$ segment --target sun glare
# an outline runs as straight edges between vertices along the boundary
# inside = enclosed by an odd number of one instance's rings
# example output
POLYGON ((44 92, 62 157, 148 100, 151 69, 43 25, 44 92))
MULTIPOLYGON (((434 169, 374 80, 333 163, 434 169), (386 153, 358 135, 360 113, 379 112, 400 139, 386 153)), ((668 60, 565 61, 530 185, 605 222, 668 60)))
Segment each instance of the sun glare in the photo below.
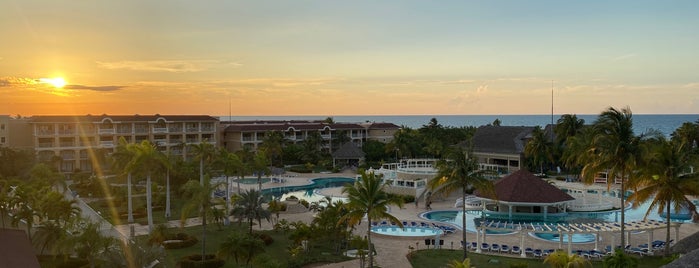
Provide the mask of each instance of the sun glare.
POLYGON ((57 78, 40 78, 39 81, 40 83, 44 83, 49 84, 56 88, 61 88, 65 86, 66 84, 66 82, 64 78, 60 77, 55 77, 57 78))

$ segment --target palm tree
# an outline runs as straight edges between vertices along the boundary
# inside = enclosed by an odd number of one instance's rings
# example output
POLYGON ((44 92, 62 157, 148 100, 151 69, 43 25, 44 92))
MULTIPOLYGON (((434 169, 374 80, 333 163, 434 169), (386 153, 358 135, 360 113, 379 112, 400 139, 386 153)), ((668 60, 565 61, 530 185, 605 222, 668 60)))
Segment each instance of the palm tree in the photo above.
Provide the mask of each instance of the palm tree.
POLYGON ((587 260, 581 256, 577 254, 569 254, 561 250, 557 250, 545 258, 544 261, 545 264, 549 264, 553 268, 569 268, 588 267, 592 267, 592 264, 587 260))
POLYGON ((164 160, 165 160, 167 164, 166 169, 166 197, 165 218, 169 219, 171 215, 171 201, 170 180, 171 168, 176 164, 172 163, 178 159, 173 155, 169 154, 168 154, 166 155, 164 160))
POLYGON ((258 220, 258 224, 261 225, 261 221, 264 217, 269 223, 270 220, 271 212, 263 207, 262 204, 264 203, 263 196, 261 192, 253 189, 249 189, 241 194, 239 198, 235 202, 233 209, 230 214, 239 219, 247 219, 249 224, 249 232, 252 233, 253 220, 258 220))
MULTIPOLYGON (((470 188, 474 188, 487 195, 494 195, 494 187, 491 181, 485 177, 490 173, 485 170, 479 170, 477 159, 470 157, 467 151, 457 151, 453 152, 450 160, 442 160, 437 164, 438 172, 437 176, 433 179, 429 181, 427 187, 435 194, 443 194, 447 195, 455 191, 460 191, 462 196, 462 200, 466 200, 466 196, 470 188)), ((466 234, 466 210, 465 203, 462 207, 462 239, 465 246, 467 239, 466 234)), ((467 259, 467 249, 464 245, 463 250, 463 259, 467 259)))
POLYGON ((212 162, 215 155, 215 150, 214 145, 210 143, 206 140, 205 140, 198 144, 192 145, 192 147, 199 162, 199 168, 200 184, 204 185, 204 167, 205 163, 212 162))
POLYGON ((373 173, 362 173, 361 179, 357 180, 354 184, 348 184, 343 187, 342 192, 347 195, 348 200, 347 205, 348 212, 340 219, 337 224, 342 224, 346 222, 351 226, 358 225, 366 215, 369 222, 367 225, 367 244, 369 251, 369 267, 373 267, 373 249, 371 241, 371 222, 375 220, 387 219, 402 228, 403 226, 400 220, 389 213, 389 205, 396 205, 402 209, 403 201, 399 197, 390 195, 382 189, 388 184, 382 180, 373 173))
POLYGON ((11 186, 10 181, 4 179, 0 179, 0 219, 2 223, 2 227, 0 228, 5 228, 5 216, 9 213, 11 205, 11 199, 12 199, 10 195, 11 191, 11 186))
MULTIPOLYGON (((268 132, 265 136, 260 146, 261 150, 265 151, 266 155, 272 159, 276 157, 280 158, 280 165, 283 166, 283 159, 282 157, 283 153, 283 149, 285 140, 284 135, 281 131, 274 131, 272 132, 268 132)), ((269 161, 272 162, 272 160, 269 161)))
POLYGON ((640 143, 642 139, 634 134, 632 124, 632 113, 628 107, 620 110, 610 107, 599 115, 593 126, 595 131, 591 146, 588 150, 591 155, 590 162, 586 163, 583 168, 581 173, 583 178, 586 183, 593 183, 595 175, 599 172, 607 171, 610 176, 609 184, 615 183, 615 177, 621 178, 620 189, 620 213, 621 245, 626 246, 625 235, 625 210, 626 204, 625 200, 626 182, 635 180, 635 171, 640 161, 641 154, 640 143))
POLYGON ((567 138, 561 161, 562 161, 564 166, 570 171, 576 171, 576 173, 580 175, 582 166, 592 161, 595 157, 595 151, 589 148, 594 148, 593 144, 595 133, 593 128, 583 128, 578 134, 567 138))
POLYGON ((468 259, 464 259, 463 261, 453 260, 447 264, 447 267, 450 268, 471 268, 471 266, 470 259, 466 258, 468 259))
POLYGON ((204 177, 203 185, 193 180, 189 181, 182 186, 182 189, 188 201, 182 208, 181 217, 181 223, 183 224, 190 212, 195 209, 199 211, 199 217, 201 218, 202 226, 202 261, 204 261, 206 254, 206 232, 208 213, 214 204, 214 200, 212 200, 212 194, 221 184, 212 184, 208 176, 204 177))
MULTIPOLYGON (((697 163, 696 155, 692 153, 687 143, 666 141, 663 137, 650 145, 651 148, 646 156, 645 167, 639 181, 636 182, 639 189, 629 196, 629 200, 637 207, 642 203, 648 200, 652 200, 645 217, 649 215, 651 211, 656 210, 660 213, 665 212, 666 222, 666 241, 670 241, 670 228, 671 222, 670 218, 671 208, 677 212, 682 208, 689 208, 690 211, 696 211, 696 207, 686 196, 695 196, 699 195, 699 173, 688 173, 697 163)), ((669 255, 669 247, 665 247, 664 255, 669 255)))
POLYGON ((261 191, 262 178, 261 180, 261 178, 263 174, 268 174, 270 173, 269 164, 270 164, 265 152, 263 151, 258 151, 255 155, 253 161, 253 171, 254 169, 257 175, 258 185, 258 190, 261 191))
POLYGON ((80 225, 84 227, 82 227, 79 234, 72 237, 72 247, 79 257, 87 259, 91 268, 94 268, 99 260, 99 257, 104 257, 116 251, 120 250, 118 246, 116 238, 103 236, 100 232, 100 223, 86 222, 80 225))
POLYGON ((570 137, 576 136, 582 129, 584 127, 585 121, 584 119, 580 119, 574 114, 563 114, 557 121, 557 123, 554 129, 559 145, 564 144, 566 140, 570 137))
POLYGON ((163 168, 168 166, 167 160, 164 154, 156 149, 156 146, 146 139, 134 147, 135 153, 133 158, 129 163, 126 170, 133 171, 140 171, 146 174, 147 181, 146 184, 146 201, 149 232, 153 230, 152 201, 152 173, 163 168))
POLYGON ((14 193, 9 202, 10 207, 14 208, 14 215, 11 219, 11 225, 17 228, 22 220, 26 226, 27 234, 30 240, 32 239, 32 230, 35 223, 40 220, 41 215, 38 209, 38 198, 47 192, 46 188, 36 189, 27 184, 20 184, 15 189, 14 193))
POLYGON ((120 137, 114 153, 112 155, 112 166, 121 173, 126 173, 127 177, 127 223, 134 223, 133 212, 132 189, 132 171, 127 169, 129 163, 134 157, 136 152, 135 145, 127 142, 124 137, 120 137))
POLYGON ((232 255, 237 265, 239 262, 239 256, 242 255, 245 250, 243 241, 246 234, 238 232, 231 232, 221 244, 217 255, 222 258, 229 259, 232 255))
POLYGON ((638 260, 635 258, 624 253, 622 249, 618 249, 611 255, 606 256, 603 260, 604 267, 609 268, 633 268, 638 266, 638 260))
POLYGON ((534 165, 539 166, 540 172, 542 174, 544 173, 543 166, 548 161, 553 161, 553 145, 546 136, 544 132, 541 128, 537 126, 532 133, 532 138, 527 143, 524 150, 526 157, 531 159, 534 165))
MULTIPOLYGON (((233 153, 228 152, 224 147, 219 150, 219 155, 217 159, 226 178, 226 204, 225 213, 231 210, 230 181, 230 177, 240 173, 239 171, 242 167, 242 163, 237 155, 233 153)), ((228 225, 229 221, 228 217, 225 217, 225 225, 228 225)), ((238 180, 237 184, 238 192, 240 191, 240 183, 238 180)))

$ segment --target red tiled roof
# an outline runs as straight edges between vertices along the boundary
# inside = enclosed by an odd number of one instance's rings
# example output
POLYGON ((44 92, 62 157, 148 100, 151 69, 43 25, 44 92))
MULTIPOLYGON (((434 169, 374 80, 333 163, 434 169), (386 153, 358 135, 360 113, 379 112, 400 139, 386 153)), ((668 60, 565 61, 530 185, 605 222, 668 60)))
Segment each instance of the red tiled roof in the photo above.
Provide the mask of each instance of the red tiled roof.
MULTIPOLYGON (((494 183, 497 198, 499 201, 523 203, 556 203, 566 201, 575 200, 571 196, 554 186, 544 180, 525 170, 519 170, 500 179, 494 183)), ((476 195, 483 197, 478 193, 477 191, 476 195)))

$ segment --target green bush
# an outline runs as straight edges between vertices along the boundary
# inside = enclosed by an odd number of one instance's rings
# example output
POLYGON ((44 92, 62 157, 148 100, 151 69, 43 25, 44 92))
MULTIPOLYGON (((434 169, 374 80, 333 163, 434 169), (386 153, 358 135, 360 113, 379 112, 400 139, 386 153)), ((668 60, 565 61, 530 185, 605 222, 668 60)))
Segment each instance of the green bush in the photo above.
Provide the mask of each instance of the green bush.
POLYGON ((214 254, 207 254, 202 262, 202 254, 195 254, 195 255, 191 255, 183 257, 183 259, 178 262, 178 267, 185 268, 213 268, 224 267, 225 261, 216 257, 214 254))
POLYGON ((268 234, 262 233, 255 233, 254 236, 262 240, 265 245, 266 246, 267 246, 271 245, 274 241, 274 239, 270 236, 268 234))
POLYGON ((303 165, 297 165, 295 166, 291 166, 289 169, 289 171, 299 173, 311 173, 312 171, 313 170, 303 165))

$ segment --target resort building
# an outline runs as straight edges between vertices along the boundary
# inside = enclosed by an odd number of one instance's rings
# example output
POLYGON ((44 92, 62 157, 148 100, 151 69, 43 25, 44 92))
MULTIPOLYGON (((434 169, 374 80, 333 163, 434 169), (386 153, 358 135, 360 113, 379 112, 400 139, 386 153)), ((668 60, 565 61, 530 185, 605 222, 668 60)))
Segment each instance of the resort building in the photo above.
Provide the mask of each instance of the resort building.
POLYGON ((32 137, 27 134, 31 132, 29 122, 29 118, 21 117, 20 116, 14 117, 7 115, 0 115, 0 147, 4 147, 18 149, 33 149, 32 137))
POLYGON ((223 129, 223 146, 230 151, 236 151, 244 149, 255 151, 260 145, 268 134, 272 132, 278 131, 284 134, 284 138, 289 142, 293 144, 301 143, 313 135, 319 134, 322 143, 321 147, 328 152, 333 152, 333 140, 342 139, 346 139, 346 142, 351 142, 360 148, 367 140, 375 140, 387 143, 391 141, 394 133, 398 131, 400 127, 391 123, 367 123, 363 124, 347 123, 328 123, 324 121, 316 120, 299 120, 279 121, 272 120, 268 121, 243 121, 221 122, 223 129))
POLYGON ((390 193, 415 196, 418 200, 427 194, 427 182, 435 177, 437 174, 436 166, 438 159, 429 159, 402 159, 397 163, 389 163, 385 164, 378 170, 369 169, 369 171, 381 176, 384 181, 388 183, 388 186, 385 190, 390 193))
POLYGON ((483 211, 488 219, 501 219, 509 221, 518 220, 541 220, 545 221, 550 220, 563 219, 567 214, 567 206, 576 199, 570 195, 544 180, 525 170, 519 170, 500 179, 494 182, 495 192, 495 196, 480 192, 476 192, 476 196, 480 198, 483 206, 483 211))
POLYGON ((527 141, 531 138, 531 134, 535 127, 523 126, 483 126, 478 127, 473 137, 473 156, 478 159, 480 169, 496 171, 499 174, 508 174, 519 170, 523 168, 524 154, 524 149, 527 141))
POLYGON ((56 162, 61 172, 68 173, 78 171, 89 172, 93 171, 96 152, 101 152, 107 154, 113 152, 121 137, 130 143, 139 143, 144 140, 148 140, 157 145, 157 149, 172 155, 186 157, 190 154, 186 149, 188 145, 206 142, 217 145, 219 119, 209 116, 197 115, 110 115, 67 116, 33 116, 29 120, 34 147, 39 160, 45 161, 56 162))

